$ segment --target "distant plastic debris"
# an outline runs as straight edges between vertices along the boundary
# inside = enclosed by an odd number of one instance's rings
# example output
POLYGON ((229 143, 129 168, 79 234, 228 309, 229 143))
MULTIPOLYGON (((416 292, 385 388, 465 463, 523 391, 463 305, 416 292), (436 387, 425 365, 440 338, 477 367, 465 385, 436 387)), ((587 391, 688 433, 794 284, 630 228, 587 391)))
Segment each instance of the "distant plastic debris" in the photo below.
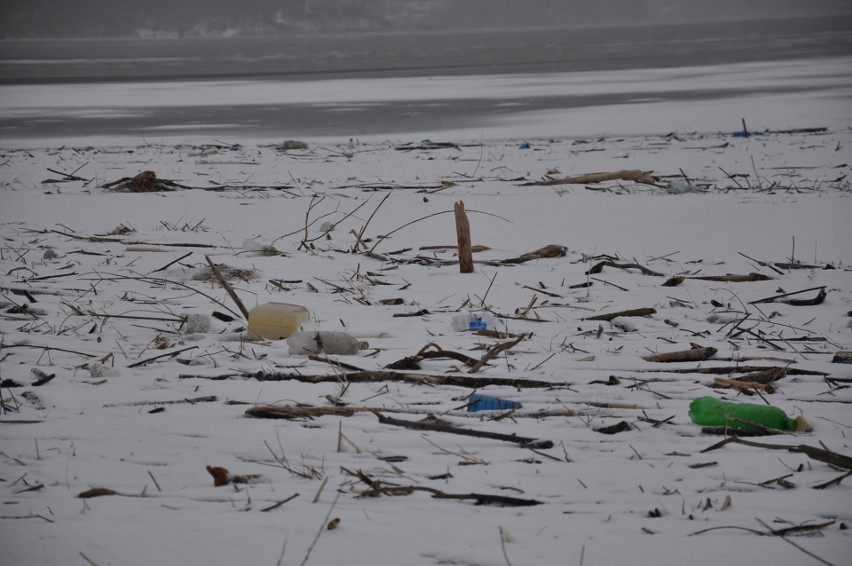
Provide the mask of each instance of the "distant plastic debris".
POLYGON ((733 137, 743 137, 747 138, 751 136, 760 136, 764 133, 760 131, 750 131, 747 126, 744 118, 741 119, 742 125, 742 130, 733 132, 733 137))
POLYGON ((460 332, 465 331, 492 330, 496 329, 496 319, 492 316, 488 314, 476 313, 471 312, 455 315, 452 320, 451 326, 454 331, 460 332))
POLYGON ((187 334, 204 334, 209 332, 211 327, 211 319, 209 316, 202 314, 191 314, 186 317, 184 329, 187 334))
POLYGON ((296 140, 286 140, 275 147, 280 151, 297 150, 308 150, 308 144, 304 142, 296 140))
POLYGON ((666 190, 669 194, 684 194, 686 193, 697 192, 697 188, 693 185, 685 181, 673 180, 668 183, 666 190))
POLYGON ((279 255, 282 253, 271 245, 265 245, 253 239, 245 239, 242 244, 243 250, 249 252, 257 252, 262 255, 273 256, 279 255))
POLYGON ((58 257, 57 253, 52 249, 48 248, 43 254, 43 259, 46 260, 54 259, 58 257))
POLYGON ((418 144, 404 144, 393 147, 397 151, 428 150, 443 149, 453 149, 460 150, 459 145, 451 142, 435 142, 429 139, 424 139, 418 144))
POLYGON ((365 343, 359 341, 348 333, 336 331, 301 331, 291 334, 287 339, 290 355, 310 355, 322 353, 333 355, 356 355, 361 350, 369 346, 365 343))
POLYGON ((747 138, 751 136, 762 136, 764 132, 758 131, 739 130, 732 133, 733 137, 743 137, 747 138))
POLYGON ((522 150, 526 150, 531 149, 531 145, 527 142, 524 142, 519 145, 519 149, 522 150))
POLYGON ((478 394, 474 393, 469 396, 467 410, 469 412, 475 412, 489 410, 503 411, 517 409, 522 407, 521 403, 514 401, 496 397, 478 394))

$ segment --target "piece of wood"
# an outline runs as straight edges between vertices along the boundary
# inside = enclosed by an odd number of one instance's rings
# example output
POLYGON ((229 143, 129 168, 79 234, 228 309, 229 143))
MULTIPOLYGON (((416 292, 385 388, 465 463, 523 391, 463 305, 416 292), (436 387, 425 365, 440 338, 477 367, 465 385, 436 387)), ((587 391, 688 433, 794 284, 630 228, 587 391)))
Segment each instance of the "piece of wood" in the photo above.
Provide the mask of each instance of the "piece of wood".
POLYGON ((830 363, 852 364, 852 351, 837 351, 834 355, 830 363))
POLYGON ((458 352, 440 349, 436 351, 421 351, 415 355, 406 357, 386 365, 384 369, 403 370, 413 370, 420 369, 419 362, 425 359, 453 359, 471 367, 475 366, 479 360, 458 352))
POLYGON ((628 317, 647 316, 658 313, 654 308, 640 308, 638 309, 632 309, 588 317, 587 317, 582 320, 595 321, 610 321, 618 317, 628 317))
POLYGON ((770 280, 773 278, 766 275, 754 272, 745 275, 735 274, 729 274, 717 276, 697 276, 687 277, 687 279, 696 280, 727 282, 749 282, 770 280))
POLYGON ((617 263, 613 261, 602 261, 590 268, 586 273, 587 275, 601 273, 604 267, 613 267, 621 269, 638 269, 645 275, 662 277, 663 274, 654 271, 637 263, 617 263))
POLYGON ((666 363, 692 361, 703 361, 713 356, 718 350, 712 347, 698 347, 687 350, 672 352, 656 354, 644 357, 645 360, 651 362, 666 363))
POLYGON ((457 201, 454 205, 455 220, 458 246, 458 251, 459 269, 461 273, 474 273, 474 264, 472 255, 470 229, 469 219, 466 214, 463 201, 457 201))
POLYGON ((568 184, 578 184, 599 183, 614 180, 626 180, 649 184, 655 184, 658 178, 650 174, 650 171, 636 170, 621 170, 612 172, 602 172, 586 174, 566 178, 556 179, 549 179, 541 181, 535 181, 524 183, 520 186, 548 186, 568 184))
POLYGON ((785 377, 789 369, 785 367, 775 367, 764 370, 747 373, 736 379, 741 382, 746 382, 764 384, 770 384, 785 377))
POLYGON ((374 410, 369 408, 359 407, 338 407, 336 406, 328 407, 290 406, 270 405, 256 405, 246 410, 245 414, 249 416, 257 418, 278 419, 306 419, 323 416, 331 416, 348 417, 353 415, 358 412, 368 412, 374 410))
POLYGON ((540 440, 511 434, 511 435, 492 432, 460 428, 447 421, 431 417, 418 421, 409 421, 385 416, 376 411, 375 413, 380 423, 403 427, 413 430, 422 430, 447 433, 451 434, 513 442, 525 447, 537 449, 548 449, 553 447, 553 442, 548 440, 540 440))

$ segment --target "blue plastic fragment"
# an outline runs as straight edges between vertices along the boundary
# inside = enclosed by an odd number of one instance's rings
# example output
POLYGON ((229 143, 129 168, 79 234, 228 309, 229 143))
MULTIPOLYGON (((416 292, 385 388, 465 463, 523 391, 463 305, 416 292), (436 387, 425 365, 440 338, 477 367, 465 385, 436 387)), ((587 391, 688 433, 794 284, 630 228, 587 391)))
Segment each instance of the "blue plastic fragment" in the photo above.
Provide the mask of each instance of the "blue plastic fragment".
POLYGON ((519 149, 523 150, 532 148, 531 147, 530 144, 526 142, 519 144, 519 149))
POLYGON ((486 410, 493 410, 502 411, 521 408, 521 403, 496 397, 473 393, 468 398, 468 412, 476 412, 486 410))
POLYGON ((487 330, 487 322, 483 321, 482 317, 477 317, 474 319, 470 320, 469 325, 469 330, 487 330))
POLYGON ((56 252, 52 249, 48 249, 44 252, 43 257, 44 260, 54 259, 58 257, 56 252))
POLYGON ((742 137, 759 136, 763 135, 763 132, 759 131, 736 131, 732 133, 733 137, 742 137))

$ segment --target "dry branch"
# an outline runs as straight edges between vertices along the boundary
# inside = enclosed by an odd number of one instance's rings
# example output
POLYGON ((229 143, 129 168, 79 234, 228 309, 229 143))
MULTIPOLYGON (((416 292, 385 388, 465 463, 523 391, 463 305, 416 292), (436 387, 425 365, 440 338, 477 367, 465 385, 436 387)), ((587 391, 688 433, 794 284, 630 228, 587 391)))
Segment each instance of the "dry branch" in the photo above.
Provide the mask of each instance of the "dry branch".
POLYGON ((482 357, 467 373, 476 373, 489 361, 497 356, 502 352, 511 349, 527 336, 523 334, 511 341, 500 343, 490 348, 482 357))
POLYGON ((750 302, 749 304, 754 304, 778 302, 783 302, 791 305, 798 306, 816 305, 822 303, 826 296, 825 286, 821 286, 788 293, 780 294, 750 302), (785 301, 777 301, 780 299, 812 291, 819 291, 818 295, 814 298, 801 300, 793 299, 785 301))
POLYGON ((517 257, 499 260, 492 260, 485 263, 492 265, 519 264, 534 260, 546 258, 562 257, 567 254, 567 247, 555 244, 550 244, 536 250, 521 255, 517 257))
POLYGON ((740 379, 717 378, 714 379, 714 384, 722 387, 726 387, 745 392, 753 390, 759 390, 771 394, 775 392, 774 386, 770 383, 763 383, 748 381, 742 378, 740 379))
POLYGON ((204 396, 193 398, 188 398, 175 400, 161 401, 145 401, 121 403, 113 403, 104 405, 104 407, 140 406, 155 405, 189 404, 212 402, 216 402, 219 398, 212 396, 204 396))
POLYGON ((184 352, 199 348, 195 345, 189 347, 178 350, 168 352, 143 360, 134 363, 127 366, 129 368, 133 368, 148 364, 153 361, 166 357, 172 357, 184 352))
MULTIPOLYGON (((343 406, 323 407, 299 406, 256 405, 246 410, 245 414, 249 416, 257 418, 280 419, 307 419, 324 416, 330 416, 349 417, 360 412, 373 412, 375 409, 364 407, 349 407, 343 406)), ((392 409, 382 409, 383 411, 396 412, 392 409)))
POLYGON ((431 416, 419 421, 409 421, 385 416, 378 412, 375 413, 380 423, 392 425, 414 430, 434 431, 479 438, 485 438, 516 443, 524 447, 539 449, 553 448, 553 442, 548 440, 540 440, 532 438, 518 436, 514 434, 509 435, 487 431, 482 431, 460 428, 449 422, 431 416))
POLYGON ((419 362, 425 359, 443 359, 441 358, 453 359, 471 367, 475 366, 479 360, 458 352, 441 349, 437 344, 431 343, 423 347, 417 354, 400 359, 385 366, 386 369, 401 370, 413 370, 420 369, 419 362), (434 346, 435 350, 429 350, 429 348, 434 346))
POLYGON ((633 309, 621 311, 589 317, 584 318, 583 320, 596 321, 610 321, 618 317, 635 317, 652 315, 658 312, 652 308, 640 308, 638 309, 633 309))
POLYGON ((431 493, 433 498, 440 499, 473 500, 475 505, 492 505, 504 507, 510 507, 533 506, 543 504, 543 502, 530 499, 525 499, 508 496, 473 493, 463 494, 452 494, 424 486, 390 486, 374 485, 369 489, 360 493, 360 497, 376 497, 381 495, 402 496, 408 495, 416 491, 431 493))
POLYGON ((705 453, 723 447, 728 444, 734 443, 752 447, 779 450, 786 450, 804 454, 810 458, 816 460, 841 468, 852 470, 852 457, 843 455, 832 451, 807 445, 787 445, 769 444, 761 443, 745 440, 737 436, 731 436, 701 451, 705 453))
POLYGON ((613 261, 602 261, 595 265, 586 272, 587 275, 601 273, 604 267, 612 267, 622 269, 638 269, 645 275, 662 277, 664 275, 649 269, 637 263, 617 263, 613 261))
POLYGON ((239 377, 256 379, 260 381, 297 381, 307 383, 334 383, 345 382, 360 383, 393 382, 397 381, 416 384, 437 385, 450 385, 472 389, 476 389, 488 386, 502 386, 520 389, 529 388, 541 388, 545 389, 570 387, 572 384, 568 382, 552 382, 523 378, 475 377, 471 376, 423 374, 392 371, 361 371, 357 372, 307 375, 298 373, 259 372, 253 373, 230 373, 213 376, 186 374, 180 374, 178 379, 193 379, 222 380, 239 377))

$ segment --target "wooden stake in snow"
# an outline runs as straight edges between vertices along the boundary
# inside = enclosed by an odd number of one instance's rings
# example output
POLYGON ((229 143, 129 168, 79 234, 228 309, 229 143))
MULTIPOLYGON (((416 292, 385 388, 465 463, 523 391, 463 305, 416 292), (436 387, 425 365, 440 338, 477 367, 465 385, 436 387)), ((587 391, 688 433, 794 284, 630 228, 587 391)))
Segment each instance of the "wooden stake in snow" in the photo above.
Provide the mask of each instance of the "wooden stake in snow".
POLYGON ((474 270, 474 265, 472 255, 469 221, 465 211, 463 201, 457 201, 454 206, 456 227, 458 244, 459 268, 461 273, 472 273, 474 270))

